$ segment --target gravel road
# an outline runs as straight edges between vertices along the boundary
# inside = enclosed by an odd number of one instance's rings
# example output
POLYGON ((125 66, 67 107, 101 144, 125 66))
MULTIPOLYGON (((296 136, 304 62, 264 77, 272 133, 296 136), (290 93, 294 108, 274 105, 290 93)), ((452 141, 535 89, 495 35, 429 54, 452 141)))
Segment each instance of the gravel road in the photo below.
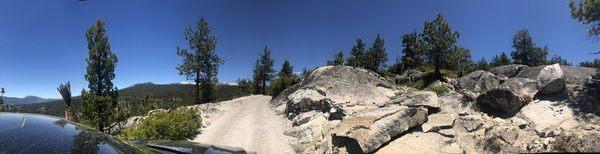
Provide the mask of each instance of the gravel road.
POLYGON ((222 115, 216 118, 208 127, 203 129, 201 134, 195 137, 193 141, 198 142, 203 144, 218 145, 243 148, 247 151, 259 153, 270 153, 274 154, 285 153, 291 153, 292 149, 283 133, 283 117, 275 114, 268 104, 271 97, 258 95, 245 98, 241 101, 233 101, 236 103, 231 103, 223 104, 225 111, 222 115))

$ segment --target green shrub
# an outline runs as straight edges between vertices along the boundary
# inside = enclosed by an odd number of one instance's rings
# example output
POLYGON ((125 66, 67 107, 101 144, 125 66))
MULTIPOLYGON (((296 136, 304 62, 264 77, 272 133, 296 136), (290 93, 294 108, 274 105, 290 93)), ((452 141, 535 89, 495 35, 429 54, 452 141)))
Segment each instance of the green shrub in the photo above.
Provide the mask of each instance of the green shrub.
POLYGON ((179 140, 190 139, 196 135, 197 131, 200 127, 202 121, 200 116, 195 113, 199 112, 195 109, 178 108, 167 112, 159 112, 149 116, 144 119, 137 127, 129 128, 124 129, 118 137, 119 139, 124 140, 179 140))
POLYGON ((434 92, 439 95, 446 93, 450 91, 447 87, 443 86, 430 86, 425 88, 422 90, 428 91, 430 91, 434 92))
POLYGON ((274 97, 278 95, 286 89, 291 86, 297 83, 298 83, 298 79, 294 76, 289 76, 291 77, 283 77, 273 81, 269 86, 269 91, 270 95, 274 97))

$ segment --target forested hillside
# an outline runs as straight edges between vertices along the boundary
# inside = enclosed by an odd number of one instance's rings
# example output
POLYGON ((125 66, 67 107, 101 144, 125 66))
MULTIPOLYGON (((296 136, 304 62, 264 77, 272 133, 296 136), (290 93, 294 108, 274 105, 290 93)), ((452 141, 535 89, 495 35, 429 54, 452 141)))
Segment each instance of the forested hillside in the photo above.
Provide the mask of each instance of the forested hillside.
MULTIPOLYGON (((192 94, 193 84, 165 84, 141 83, 119 90, 119 104, 127 106, 131 116, 138 115, 152 108, 172 108, 185 105, 193 105, 193 96, 192 94)), ((3 111, 14 112, 19 112, 45 114, 63 117, 64 115, 64 103, 60 100, 49 101, 49 102, 33 104, 11 105, 7 105, 7 109, 3 111)), ((216 86, 216 91, 217 101, 228 100, 246 95, 238 86, 221 84, 216 86)), ((81 107, 81 97, 77 96, 73 98, 73 105, 76 111, 81 107)))

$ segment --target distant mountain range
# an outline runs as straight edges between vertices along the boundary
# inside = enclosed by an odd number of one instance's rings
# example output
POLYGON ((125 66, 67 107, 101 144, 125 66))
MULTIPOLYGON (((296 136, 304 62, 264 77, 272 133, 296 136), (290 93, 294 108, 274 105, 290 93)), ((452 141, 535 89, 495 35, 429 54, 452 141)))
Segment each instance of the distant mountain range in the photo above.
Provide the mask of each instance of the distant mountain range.
POLYGON ((14 97, 3 97, 4 103, 7 104, 29 104, 42 103, 57 100, 59 99, 50 99, 42 98, 35 96, 27 96, 22 98, 14 97))
MULTIPOLYGON (((140 83, 118 90, 119 94, 119 100, 127 102, 128 106, 134 107, 131 110, 136 110, 142 106, 142 100, 145 94, 149 94, 160 102, 160 108, 171 108, 188 105, 193 105, 193 84, 187 83, 155 84, 150 82, 145 83, 140 83)), ((30 104, 20 103, 7 107, 9 108, 3 112, 19 112, 44 114, 58 116, 64 116, 64 104, 62 99, 42 99, 46 101, 35 103, 28 103, 30 104)), ((216 97, 217 101, 229 100, 246 95, 237 85, 223 84, 221 83, 216 86, 216 97)), ((74 108, 77 110, 82 106, 80 97, 78 92, 73 94, 72 100, 74 108)), ((6 97, 4 102, 8 102, 6 99, 6 97)))

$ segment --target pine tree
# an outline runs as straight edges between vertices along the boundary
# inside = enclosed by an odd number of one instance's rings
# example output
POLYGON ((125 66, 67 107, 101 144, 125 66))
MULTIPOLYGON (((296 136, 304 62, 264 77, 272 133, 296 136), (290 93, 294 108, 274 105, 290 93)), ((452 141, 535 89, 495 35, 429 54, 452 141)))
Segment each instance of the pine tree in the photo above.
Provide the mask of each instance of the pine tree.
POLYGON ((487 71, 490 69, 491 69, 491 65, 488 62, 485 57, 482 57, 481 60, 480 60, 476 63, 477 69, 487 71))
POLYGON ((513 60, 513 63, 526 65, 531 67, 534 66, 544 65, 546 62, 546 57, 548 53, 548 49, 546 45, 544 48, 537 47, 533 41, 527 29, 522 29, 515 34, 513 38, 513 47, 516 51, 512 51, 511 55, 513 60))
POLYGON ((211 30, 203 17, 197 22, 197 29, 187 28, 185 32, 185 37, 189 44, 190 51, 177 47, 177 54, 183 58, 183 62, 176 67, 179 72, 179 75, 183 75, 188 79, 193 79, 195 83, 195 88, 194 95, 196 104, 200 104, 202 102, 210 102, 216 100, 215 85, 218 81, 217 76, 219 66, 225 62, 215 53, 216 45, 216 38, 210 34, 211 30), (200 98, 200 93, 202 93, 202 101, 200 98))
POLYGON ((287 77, 289 77, 293 76, 293 68, 289 62, 288 60, 285 60, 282 66, 282 68, 279 73, 280 74, 278 74, 280 78, 287 77))
POLYGON ((459 36, 459 32, 453 31, 447 22, 441 14, 438 14, 435 20, 431 21, 426 21, 424 27, 423 35, 423 39, 426 44, 425 47, 427 51, 427 57, 429 58, 429 62, 433 64, 435 69, 434 72, 434 79, 442 79, 442 75, 440 69, 442 68, 447 55, 454 49, 457 40, 459 36))
POLYGON ((598 68, 600 68, 600 59, 595 59, 592 61, 585 61, 580 63, 579 66, 582 67, 598 68))
POLYGON ((4 103, 3 98, 5 96, 3 96, 5 92, 5 89, 4 88, 0 88, 0 112, 2 108, 1 108, 4 103))
POLYGON ((267 84, 271 82, 271 80, 275 77, 274 74, 274 68, 273 70, 274 61, 271 57, 271 51, 266 45, 262 53, 260 54, 259 58, 256 62, 255 65, 253 78, 256 83, 256 85, 258 89, 254 91, 259 93, 265 95, 267 94, 266 87, 267 89, 267 84))
POLYGON ((84 89, 81 96, 83 105, 82 112, 84 118, 84 122, 95 127, 102 132, 106 130, 109 125, 122 119, 116 116, 118 112, 114 109, 117 108, 118 91, 116 87, 114 87, 112 81, 115 77, 114 71, 117 61, 118 61, 116 55, 111 51, 103 20, 97 20, 95 24, 88 28, 86 35, 89 51, 89 55, 86 60, 87 64, 87 73, 85 74, 85 78, 88 82, 88 92, 84 89))
POLYGON ((600 34, 600 1, 596 0, 581 0, 578 4, 574 4, 576 3, 572 1, 569 2, 569 6, 571 13, 572 18, 576 19, 577 20, 581 23, 590 27, 588 30, 588 34, 589 36, 597 38, 600 34))
POLYGON ((340 65, 344 65, 344 56, 342 52, 340 50, 340 52, 334 55, 334 59, 333 60, 329 60, 327 61, 327 65, 334 66, 340 65))
POLYGON ((556 55, 554 55, 548 62, 549 66, 551 64, 555 64, 557 63, 561 65, 571 66, 572 64, 567 61, 567 60, 560 56, 556 55))
POLYGON ((500 55, 498 55, 494 56, 491 62, 492 67, 496 67, 505 65, 509 65, 511 64, 511 60, 508 57, 503 51, 500 55))
POLYGON ((363 56, 365 63, 365 69, 367 69, 371 70, 375 72, 380 72, 380 68, 388 61, 386 50, 384 46, 385 41, 384 40, 381 36, 382 35, 378 34, 370 49, 365 56, 363 56))
POLYGON ((448 55, 446 60, 446 64, 444 68, 446 68, 455 72, 460 76, 466 75, 475 69, 475 65, 471 57, 471 53, 469 49, 462 47, 455 47, 448 55))
POLYGON ((423 41, 419 34, 416 32, 412 32, 414 33, 404 34, 402 37, 402 54, 403 52, 402 61, 404 69, 405 70, 418 68, 422 63, 423 61, 423 52, 422 50, 423 46, 423 41))
POLYGON ((350 52, 351 55, 350 56, 347 60, 347 65, 354 67, 359 67, 364 68, 364 56, 366 50, 365 47, 366 46, 363 42, 362 39, 358 38, 356 41, 356 45, 354 46, 350 52))

